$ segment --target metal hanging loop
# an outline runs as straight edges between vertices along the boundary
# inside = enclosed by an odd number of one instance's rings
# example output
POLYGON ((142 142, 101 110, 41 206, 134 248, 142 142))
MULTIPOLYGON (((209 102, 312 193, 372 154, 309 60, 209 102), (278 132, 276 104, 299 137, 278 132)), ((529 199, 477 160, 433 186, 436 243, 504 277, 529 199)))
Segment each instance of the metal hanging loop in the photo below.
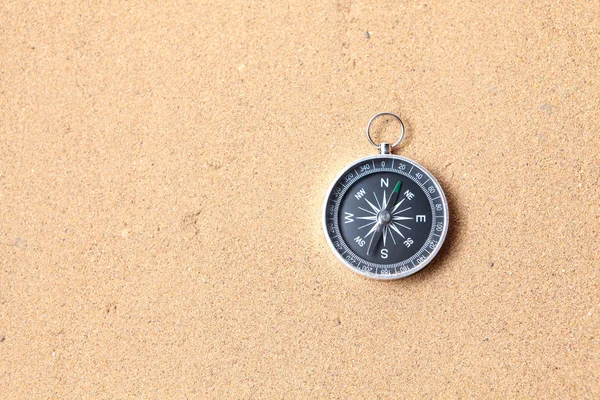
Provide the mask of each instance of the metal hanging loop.
POLYGON ((379 149, 382 154, 388 154, 394 147, 398 146, 403 139, 405 134, 405 128, 403 123, 401 119, 396 115, 392 113, 388 112, 383 112, 377 114, 372 117, 368 123, 366 130, 366 134, 367 138, 372 145, 378 149, 379 149), (374 120, 382 116, 390 116, 397 120, 400 125, 401 129, 401 133, 399 139, 394 143, 390 146, 388 143, 384 143, 376 144, 373 140, 371 136, 370 131, 371 125, 374 120))

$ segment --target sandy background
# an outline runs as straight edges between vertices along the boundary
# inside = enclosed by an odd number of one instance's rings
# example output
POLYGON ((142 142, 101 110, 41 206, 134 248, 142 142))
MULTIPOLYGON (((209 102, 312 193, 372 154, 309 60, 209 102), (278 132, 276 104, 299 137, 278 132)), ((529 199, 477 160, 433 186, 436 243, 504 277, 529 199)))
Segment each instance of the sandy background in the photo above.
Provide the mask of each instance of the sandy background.
MULTIPOLYGON (((204 3, 184 2, 1 2, 0 20, 0 398, 229 398, 600 398, 600 188, 600 7, 596 1, 510 2, 270 2, 236 0, 204 3), (362 135, 368 119, 378 111, 396 111, 407 124, 407 139, 397 153, 417 160, 437 177, 447 193, 452 218, 449 236, 437 260, 417 275, 398 282, 372 282, 348 271, 332 254, 321 231, 321 205, 332 178, 351 160, 376 153, 362 135)), ((383 122, 377 132, 393 140, 397 132, 383 122)))

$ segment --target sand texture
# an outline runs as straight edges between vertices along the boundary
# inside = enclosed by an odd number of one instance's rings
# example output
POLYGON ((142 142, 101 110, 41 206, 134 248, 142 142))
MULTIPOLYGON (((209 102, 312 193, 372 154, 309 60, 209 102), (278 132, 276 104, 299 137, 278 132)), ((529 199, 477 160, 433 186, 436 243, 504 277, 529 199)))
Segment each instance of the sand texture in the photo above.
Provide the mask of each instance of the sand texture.
MULTIPOLYGON (((600 6, 597 1, 386 1, 185 1, 29 2, 7 0, 0 3, 0 399, 203 399, 600 398, 600 6), (451 226, 443 250, 425 270, 397 282, 371 281, 350 272, 332 255, 321 229, 322 203, 333 178, 352 160, 377 153, 363 136, 367 120, 379 111, 393 111, 404 119, 408 135, 396 153, 418 161, 437 177, 447 194, 451 226)), ((376 136, 391 140, 397 135, 392 124, 380 123, 376 136)))

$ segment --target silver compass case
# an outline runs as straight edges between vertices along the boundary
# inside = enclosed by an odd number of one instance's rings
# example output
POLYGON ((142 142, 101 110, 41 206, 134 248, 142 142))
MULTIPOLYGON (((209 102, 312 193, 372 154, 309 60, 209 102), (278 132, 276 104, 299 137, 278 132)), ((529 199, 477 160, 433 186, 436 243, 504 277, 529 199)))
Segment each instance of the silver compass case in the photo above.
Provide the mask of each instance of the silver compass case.
POLYGON ((436 255, 443 244, 448 230, 449 214, 446 198, 441 186, 432 174, 416 162, 405 157, 389 154, 390 148, 398 145, 402 139, 404 131, 403 123, 395 114, 381 113, 373 117, 367 126, 367 136, 372 144, 380 149, 382 154, 359 159, 347 166, 335 179, 326 196, 323 212, 323 226, 327 240, 335 255, 351 270, 369 278, 387 280, 406 277, 424 268, 436 255), (369 131, 372 120, 383 115, 390 115, 397 120, 402 128, 401 138, 392 147, 385 143, 377 146, 371 139, 369 131))

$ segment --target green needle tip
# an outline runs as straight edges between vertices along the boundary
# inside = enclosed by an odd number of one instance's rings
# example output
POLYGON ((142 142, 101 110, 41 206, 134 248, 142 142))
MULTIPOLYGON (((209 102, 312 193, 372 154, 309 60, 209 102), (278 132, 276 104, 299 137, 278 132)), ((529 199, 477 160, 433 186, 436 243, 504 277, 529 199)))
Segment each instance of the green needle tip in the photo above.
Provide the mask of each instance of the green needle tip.
POLYGON ((400 189, 402 182, 400 181, 398 181, 395 187, 393 192, 397 193, 398 191, 399 193, 400 189))

